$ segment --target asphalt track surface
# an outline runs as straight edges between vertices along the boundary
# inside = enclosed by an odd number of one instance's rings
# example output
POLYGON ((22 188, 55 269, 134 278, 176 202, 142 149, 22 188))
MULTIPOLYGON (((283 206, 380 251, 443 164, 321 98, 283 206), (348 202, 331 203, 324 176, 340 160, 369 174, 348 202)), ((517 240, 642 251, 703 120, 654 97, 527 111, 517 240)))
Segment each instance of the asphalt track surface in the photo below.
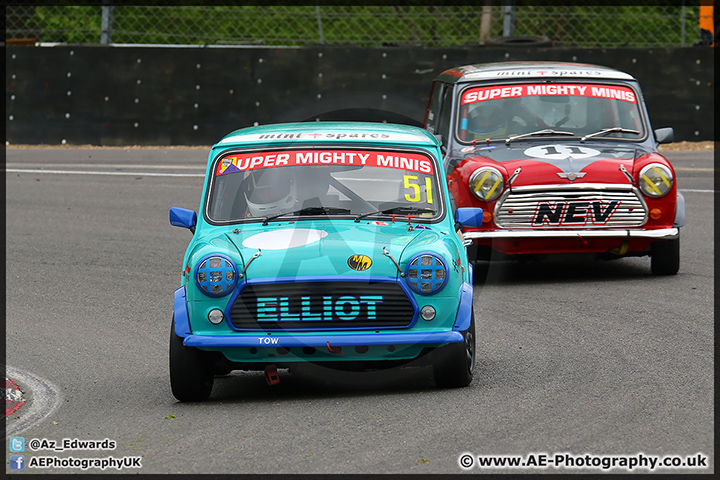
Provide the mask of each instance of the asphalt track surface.
MULTIPOLYGON (((6 314, 7 363, 29 402, 8 419, 8 433, 30 439, 112 439, 118 444, 113 451, 25 451, 26 463, 36 455, 83 458, 141 456, 142 466, 123 473, 462 473, 460 454, 527 456, 532 453, 587 455, 707 455, 707 469, 655 470, 663 473, 714 472, 714 328, 714 287, 713 152, 666 152, 677 169, 679 186, 687 201, 687 226, 682 230, 680 274, 672 277, 651 276, 649 257, 590 263, 567 258, 547 263, 490 263, 485 281, 474 285, 478 356, 474 381, 467 389, 436 389, 430 370, 422 369, 334 378, 321 371, 297 374, 281 370, 279 386, 268 386, 260 373, 238 373, 218 379, 210 401, 179 404, 171 395, 168 376, 168 341, 174 289, 179 285, 182 257, 191 233, 168 225, 168 209, 174 205, 197 210, 207 149, 117 148, 8 148, 6 186, 7 217, 6 314)), ((504 473, 603 472, 598 469, 480 469, 474 466, 470 473, 504 473)), ((36 473, 72 473, 79 469, 51 468, 36 473)))

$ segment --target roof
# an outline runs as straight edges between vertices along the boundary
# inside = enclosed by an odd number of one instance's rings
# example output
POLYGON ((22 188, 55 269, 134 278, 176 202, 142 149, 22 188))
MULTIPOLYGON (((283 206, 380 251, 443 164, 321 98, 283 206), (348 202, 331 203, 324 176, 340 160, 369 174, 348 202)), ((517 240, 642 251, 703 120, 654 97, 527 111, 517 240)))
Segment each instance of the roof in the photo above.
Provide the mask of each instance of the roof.
POLYGON ((266 125, 246 128, 234 131, 218 142, 216 146, 222 147, 234 145, 240 145, 278 143, 356 143, 381 143, 408 144, 432 146, 438 145, 438 140, 425 130, 415 126, 383 123, 361 122, 303 122, 301 123, 286 123, 266 125))
POLYGON ((550 78, 555 77, 592 79, 597 78, 623 80, 636 80, 631 75, 608 67, 588 64, 532 61, 526 62, 501 62, 460 66, 444 71, 437 78, 450 83, 461 83, 474 81, 495 79, 496 80, 522 78, 550 78))

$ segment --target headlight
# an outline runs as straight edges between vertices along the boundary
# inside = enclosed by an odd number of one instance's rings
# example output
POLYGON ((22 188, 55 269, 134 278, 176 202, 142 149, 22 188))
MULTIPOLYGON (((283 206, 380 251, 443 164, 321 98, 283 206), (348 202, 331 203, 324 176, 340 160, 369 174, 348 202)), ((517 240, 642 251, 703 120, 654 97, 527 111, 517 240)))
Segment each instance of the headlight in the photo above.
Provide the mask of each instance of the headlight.
POLYGON ((672 188, 673 182, 673 177, 669 168, 662 164, 654 163, 646 166, 641 170, 639 178, 639 187, 645 195, 656 198, 664 196, 672 188))
POLYGON ((491 201, 497 198, 502 193, 504 185, 503 177, 500 171, 492 167, 481 167, 474 171, 469 180, 469 187, 472 193, 479 199, 485 201, 491 201))
POLYGON ((422 253, 411 258, 406 268, 406 279, 411 289, 417 293, 425 295, 433 294, 439 292, 446 285, 448 274, 448 269, 444 260, 435 254, 426 253, 422 253))
POLYGON ((223 255, 216 254, 204 258, 196 265, 196 283, 199 289, 205 294, 210 296, 217 297, 225 295, 234 289, 237 281, 237 273, 236 268, 232 260, 223 255))

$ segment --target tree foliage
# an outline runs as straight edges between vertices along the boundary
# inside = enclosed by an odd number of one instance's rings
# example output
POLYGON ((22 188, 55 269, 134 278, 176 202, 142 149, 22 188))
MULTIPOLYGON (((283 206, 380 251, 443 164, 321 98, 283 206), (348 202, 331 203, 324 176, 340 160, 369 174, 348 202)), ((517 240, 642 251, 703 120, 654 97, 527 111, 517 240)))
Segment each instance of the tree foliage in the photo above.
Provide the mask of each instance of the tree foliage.
MULTIPOLYGON (((324 43, 369 46, 388 44, 434 46, 477 45, 484 4, 490 6, 491 36, 503 35, 503 11, 498 2, 452 5, 411 2, 404 5, 329 5, 321 4, 286 5, 200 6, 131 6, 119 4, 113 7, 112 43, 163 44, 255 44, 295 46, 324 43)), ((626 5, 609 2, 601 4, 583 5, 573 1, 559 0, 549 5, 517 1, 514 13, 515 35, 547 36, 557 45, 592 47, 615 46, 673 46, 690 45, 698 40, 698 1, 690 2, 684 7, 676 1, 657 0, 626 5)), ((47 5, 6 7, 6 33, 8 38, 31 36, 42 42, 100 43, 102 6, 47 5)))

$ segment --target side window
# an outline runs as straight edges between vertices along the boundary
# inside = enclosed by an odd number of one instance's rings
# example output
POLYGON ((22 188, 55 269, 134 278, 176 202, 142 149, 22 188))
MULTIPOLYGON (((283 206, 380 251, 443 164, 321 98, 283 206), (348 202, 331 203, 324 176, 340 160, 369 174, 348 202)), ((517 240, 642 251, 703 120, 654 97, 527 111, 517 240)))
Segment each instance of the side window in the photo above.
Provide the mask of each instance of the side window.
POLYGON ((440 108, 438 116, 436 130, 434 133, 441 135, 443 145, 447 147, 450 136, 450 126, 452 115, 452 95, 453 89, 451 85, 443 84, 443 88, 440 97, 440 108))
POLYGON ((437 116, 440 108, 441 96, 444 84, 440 82, 434 82, 431 91, 430 98, 425 116, 423 127, 431 133, 435 133, 437 122, 437 116))

